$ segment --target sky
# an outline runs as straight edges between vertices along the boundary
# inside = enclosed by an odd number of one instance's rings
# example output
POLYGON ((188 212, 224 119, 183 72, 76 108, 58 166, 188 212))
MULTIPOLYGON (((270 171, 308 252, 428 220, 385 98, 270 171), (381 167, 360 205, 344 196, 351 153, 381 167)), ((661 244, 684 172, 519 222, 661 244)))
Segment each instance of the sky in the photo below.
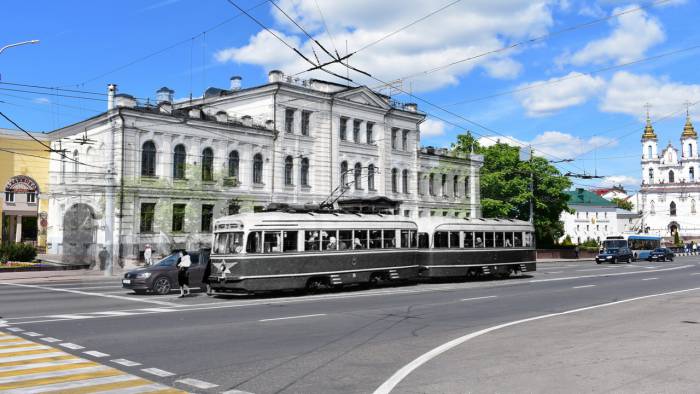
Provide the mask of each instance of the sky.
MULTIPOLYGON (((402 102, 415 102, 428 116, 421 128, 423 146, 447 147, 468 129, 485 145, 501 142, 533 146, 535 153, 552 161, 575 160, 555 164, 561 171, 602 176, 591 180, 572 179, 575 187, 601 187, 621 183, 631 191, 640 188, 641 136, 648 108, 662 148, 670 142, 678 147, 687 109, 695 122, 700 120, 700 30, 697 26, 700 4, 692 0, 651 0, 640 2, 609 0, 443 0, 439 1, 307 0, 245 1, 241 0, 63 1, 6 2, 0 15, 0 46, 37 38, 41 43, 14 47, 0 53, 0 110, 27 130, 50 131, 105 111, 107 83, 116 83, 120 92, 153 101, 156 90, 165 85, 175 91, 175 99, 201 96, 206 87, 228 88, 230 76, 241 75, 243 88, 266 83, 268 70, 277 69, 302 79, 314 78, 341 81, 321 71, 304 72, 311 66, 289 47, 296 48, 310 59, 331 60, 297 25, 331 53, 350 54, 349 65, 369 73, 372 78, 335 63, 327 69, 385 93, 402 102), (233 4, 240 6, 261 24, 240 12, 233 4)), ((2 118, 0 128, 14 128, 2 118)))

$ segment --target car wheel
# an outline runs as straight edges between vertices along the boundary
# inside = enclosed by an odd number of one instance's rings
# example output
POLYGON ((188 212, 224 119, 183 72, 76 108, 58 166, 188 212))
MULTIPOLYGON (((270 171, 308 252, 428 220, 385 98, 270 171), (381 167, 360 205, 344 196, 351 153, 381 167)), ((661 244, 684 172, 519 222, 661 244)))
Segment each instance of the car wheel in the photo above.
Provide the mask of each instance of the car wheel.
POLYGON ((612 261, 613 264, 616 264, 617 262, 617 258, 613 258, 612 261))
POLYGON ((601 261, 596 260, 597 265, 598 264, 601 264, 601 261))
POLYGON ((627 264, 630 264, 632 261, 632 257, 630 257, 632 256, 628 257, 627 262, 627 264))
POLYGON ((157 294, 164 295, 169 294, 172 287, 170 281, 167 277, 161 276, 154 281, 153 287, 153 291, 157 294))

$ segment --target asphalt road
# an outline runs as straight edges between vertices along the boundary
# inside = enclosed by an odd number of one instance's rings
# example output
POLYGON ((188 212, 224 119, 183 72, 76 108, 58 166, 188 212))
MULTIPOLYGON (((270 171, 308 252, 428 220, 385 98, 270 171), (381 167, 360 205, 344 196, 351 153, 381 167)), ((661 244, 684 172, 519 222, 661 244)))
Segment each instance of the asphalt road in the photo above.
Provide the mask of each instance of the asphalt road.
POLYGON ((696 322, 700 321, 695 306, 700 297, 700 287, 700 258, 682 256, 673 262, 600 265, 593 263, 561 263, 539 264, 538 271, 523 277, 500 280, 414 284, 304 296, 279 294, 266 297, 243 297, 215 298, 200 294, 180 300, 175 293, 167 296, 138 296, 121 289, 118 278, 21 282, 0 281, 0 314, 7 324, 1 331, 37 341, 47 337, 57 339, 56 344, 74 344, 81 348, 62 350, 155 382, 192 392, 271 393, 369 393, 381 387, 398 392, 616 392, 665 391, 692 391, 685 388, 697 387, 695 358, 686 343, 700 344, 696 322), (657 362, 664 365, 672 355, 682 362, 674 372, 653 375, 656 359, 649 354, 664 354, 657 362), (651 295, 657 296, 559 315, 557 313, 651 295), (466 335, 531 317, 537 319, 515 324, 464 339, 466 335), (636 373, 609 373, 620 364, 644 367, 636 373), (427 352, 456 339, 460 341, 442 352, 427 352), (403 369, 408 372, 400 379, 394 374, 403 369), (667 386, 668 373, 675 385, 667 386), (97 351, 101 356, 93 356, 86 351, 97 351), (678 343, 678 334, 687 341, 678 343), (423 364, 413 361, 423 356, 423 364))

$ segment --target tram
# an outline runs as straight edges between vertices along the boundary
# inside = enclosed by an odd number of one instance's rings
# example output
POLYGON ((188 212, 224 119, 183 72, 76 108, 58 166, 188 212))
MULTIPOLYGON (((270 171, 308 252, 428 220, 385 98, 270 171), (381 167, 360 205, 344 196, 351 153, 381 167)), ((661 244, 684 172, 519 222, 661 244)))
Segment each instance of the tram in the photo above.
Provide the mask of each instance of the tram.
POLYGON ((536 252, 533 245, 534 227, 530 222, 509 219, 463 218, 427 217, 417 219, 418 229, 418 263, 421 267, 420 276, 426 278, 453 277, 478 277, 484 275, 490 275, 498 277, 506 277, 516 273, 536 270, 536 252))

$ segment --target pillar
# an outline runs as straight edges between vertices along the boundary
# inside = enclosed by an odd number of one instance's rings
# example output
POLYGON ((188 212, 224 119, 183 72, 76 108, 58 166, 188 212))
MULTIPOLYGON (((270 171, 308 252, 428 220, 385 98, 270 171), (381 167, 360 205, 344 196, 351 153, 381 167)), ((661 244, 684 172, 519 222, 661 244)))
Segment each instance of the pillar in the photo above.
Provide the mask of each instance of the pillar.
POLYGON ((15 237, 15 242, 20 243, 22 240, 22 218, 21 214, 16 216, 15 237))

